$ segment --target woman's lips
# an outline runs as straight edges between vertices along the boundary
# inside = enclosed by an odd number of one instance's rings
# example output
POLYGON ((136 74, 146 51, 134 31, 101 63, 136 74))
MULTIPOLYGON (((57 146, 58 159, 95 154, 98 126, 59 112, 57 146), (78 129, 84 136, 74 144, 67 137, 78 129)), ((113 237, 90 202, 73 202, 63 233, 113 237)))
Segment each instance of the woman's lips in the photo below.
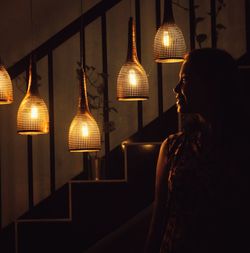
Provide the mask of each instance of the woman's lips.
POLYGON ((184 103, 184 99, 180 97, 176 97, 176 104, 183 104, 184 103))
POLYGON ((176 96, 176 105, 179 111, 180 110, 184 110, 182 109, 186 107, 185 99, 182 97, 178 96, 177 98, 176 96))

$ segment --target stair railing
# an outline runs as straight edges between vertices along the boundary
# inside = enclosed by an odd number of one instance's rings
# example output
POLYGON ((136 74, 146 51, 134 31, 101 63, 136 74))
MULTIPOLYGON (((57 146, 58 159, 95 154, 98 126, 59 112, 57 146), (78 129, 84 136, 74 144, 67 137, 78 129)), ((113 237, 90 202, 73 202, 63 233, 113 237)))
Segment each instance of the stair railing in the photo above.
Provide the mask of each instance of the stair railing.
MULTIPOLYGON (((81 18, 83 23, 83 28, 85 27, 97 19, 101 17, 102 45, 102 53, 103 57, 102 62, 104 74, 108 72, 107 55, 107 41, 106 18, 106 13, 109 10, 122 0, 103 0, 87 11, 75 20, 38 47, 17 62, 12 66, 7 69, 12 79, 16 78, 16 77, 27 70, 31 53, 35 53, 37 61, 38 61, 45 57, 48 57, 48 76, 49 98, 50 134, 50 191, 52 194, 55 190, 55 152, 54 129, 54 104, 53 71, 53 51, 74 35, 80 32, 81 24, 81 18)), ((32 173, 33 169, 32 164, 32 137, 28 136, 27 139, 27 145, 28 153, 27 157, 29 166, 28 165, 29 176, 28 180, 29 196, 29 208, 33 208, 33 179, 32 173)), ((158 62, 157 67, 158 106, 158 114, 161 118, 163 114, 163 89, 162 66, 158 62)), ((141 26, 140 22, 141 2, 140 0, 135 0, 135 12, 137 39, 138 54, 140 58, 141 41, 140 36, 140 30, 141 26)), ((195 47, 195 32, 194 34, 195 24, 194 1, 189 0, 190 24, 190 37, 191 50, 195 47)), ((143 127, 143 112, 142 103, 138 101, 138 130, 140 131, 143 127)), ((160 26, 160 15, 161 11, 160 0, 155 0, 155 6, 156 26, 160 26)), ((104 138, 105 144, 105 156, 106 158, 110 151, 110 138, 109 133, 106 133, 104 138)), ((106 77, 105 80, 104 103, 108 103, 108 80, 106 77)), ((211 0, 213 8, 211 10, 214 25, 214 20, 216 11, 215 0, 211 0)), ((109 122, 109 112, 104 110, 104 122, 109 122)), ((212 29, 212 40, 216 35, 214 29, 212 29)), ((83 160, 86 167, 86 156, 83 156, 83 160)), ((108 159, 105 160, 106 166, 108 168, 108 159)))

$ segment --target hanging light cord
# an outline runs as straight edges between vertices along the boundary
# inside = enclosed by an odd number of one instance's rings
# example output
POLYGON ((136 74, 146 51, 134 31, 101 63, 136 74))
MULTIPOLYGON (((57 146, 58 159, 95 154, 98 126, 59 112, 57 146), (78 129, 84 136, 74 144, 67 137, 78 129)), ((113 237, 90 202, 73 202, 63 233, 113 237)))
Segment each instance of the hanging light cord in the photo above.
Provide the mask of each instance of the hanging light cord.
POLYGON ((82 21, 83 17, 82 19, 83 7, 82 0, 81 1, 81 9, 80 24, 80 62, 82 69, 83 67, 83 19, 82 21))
POLYGON ((132 16, 132 5, 131 0, 129 2, 130 16, 131 18, 132 16))
POLYGON ((33 31, 34 33, 33 28, 33 5, 32 0, 30 0, 30 16, 31 30, 31 47, 33 52, 34 46, 34 40, 33 31))

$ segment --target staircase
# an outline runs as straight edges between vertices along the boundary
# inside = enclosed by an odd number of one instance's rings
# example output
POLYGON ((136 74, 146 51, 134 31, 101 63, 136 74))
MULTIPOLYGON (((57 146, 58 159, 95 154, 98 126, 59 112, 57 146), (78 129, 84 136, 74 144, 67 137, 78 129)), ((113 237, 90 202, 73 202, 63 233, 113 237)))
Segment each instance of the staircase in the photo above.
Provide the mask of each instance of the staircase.
MULTIPOLYGON (((53 99, 53 56, 54 50, 80 31, 80 24, 81 16, 40 46, 35 51, 38 61, 48 56, 48 73, 50 116, 50 135, 49 139, 50 159, 50 184, 51 194, 35 206, 33 202, 32 181, 32 137, 27 137, 28 155, 29 188, 29 210, 15 221, 1 230, 0 243, 0 251, 4 253, 17 253, 72 252, 77 253, 84 252, 95 253, 100 252, 138 253, 142 251, 149 222, 150 205, 154 196, 155 169, 159 150, 161 142, 169 135, 177 131, 178 117, 174 106, 163 113, 162 70, 161 65, 157 65, 158 109, 158 117, 148 124, 142 127, 142 104, 138 102, 138 131, 129 137, 120 145, 110 151, 109 134, 105 135, 105 158, 106 172, 105 179, 95 180, 89 180, 86 170, 75 176, 57 190, 55 184, 55 153, 53 99)), ((101 1, 83 15, 84 27, 98 19, 102 18, 102 39, 106 41, 106 13, 122 0, 110 0, 108 1, 101 1)), ((28 69, 30 53, 7 70, 13 79, 28 69)), ((140 1, 135 0, 136 20, 140 20, 140 1)), ((243 75, 249 77, 249 69, 242 69, 243 75)), ((107 60, 103 59, 103 69, 107 69, 107 60)), ((87 167, 86 157, 83 155, 83 165, 87 167)), ((103 55, 107 55, 107 48, 103 47, 103 55)), ((159 24, 159 15, 160 9, 158 8, 157 22, 159 24)), ((109 100, 107 91, 105 100, 109 100)), ((140 35, 138 41, 140 50, 140 35)), ((137 33, 141 27, 137 26, 137 33)), ((108 122, 108 116, 104 119, 108 122)))
MULTIPOLYGON (((150 205, 153 199, 156 161, 161 141, 177 129, 177 117, 175 108, 173 107, 163 115, 163 108, 159 108, 160 116, 142 129, 142 103, 138 102, 138 125, 140 130, 131 136, 122 144, 109 151, 109 134, 105 134, 105 158, 106 172, 105 179, 94 181, 88 179, 87 170, 77 175, 58 189, 56 189, 55 178, 55 138, 54 101, 53 60, 54 50, 80 31, 81 16, 66 27, 33 51, 38 61, 48 56, 48 83, 50 123, 49 147, 50 153, 50 186, 51 194, 45 199, 35 205, 33 189, 33 154, 32 149, 33 137, 27 137, 28 181, 28 194, 29 210, 15 221, 1 230, 0 243, 0 249, 2 253, 57 252, 83 252, 90 248, 95 246, 97 242, 119 229, 126 224, 141 211, 150 205)), ((102 17, 102 33, 103 45, 106 39, 106 12, 121 1, 119 0, 101 1, 85 13, 82 18, 84 27, 102 17)), ((12 80, 28 69, 30 53, 8 69, 12 80)), ((140 1, 136 1, 137 19, 139 14, 140 1)), ((83 166, 87 168, 86 156, 83 156, 83 166)), ((107 69, 106 63, 103 59, 103 70, 107 69)), ((109 100, 107 92, 106 93, 105 101, 109 100)), ((108 48, 103 47, 103 55, 108 48)), ((108 86, 107 79, 104 87, 108 86)), ((108 121, 107 114, 104 120, 108 121)))
MULTIPOLYGON (((151 204, 154 194, 155 170, 160 145, 163 138, 176 131, 176 124, 172 124, 174 128, 170 129, 163 134, 162 130, 168 121, 177 122, 177 117, 174 106, 160 118, 158 118, 145 127, 143 131, 135 134, 120 146, 110 152, 109 159, 109 164, 111 164, 110 179, 92 181, 84 179, 84 173, 78 175, 33 208, 23 215, 14 223, 3 230, 1 238, 1 251, 10 253, 15 252, 21 253, 38 252, 84 252, 95 244, 100 240, 123 225, 151 204)), ((100 249, 96 252, 105 252, 100 249)))

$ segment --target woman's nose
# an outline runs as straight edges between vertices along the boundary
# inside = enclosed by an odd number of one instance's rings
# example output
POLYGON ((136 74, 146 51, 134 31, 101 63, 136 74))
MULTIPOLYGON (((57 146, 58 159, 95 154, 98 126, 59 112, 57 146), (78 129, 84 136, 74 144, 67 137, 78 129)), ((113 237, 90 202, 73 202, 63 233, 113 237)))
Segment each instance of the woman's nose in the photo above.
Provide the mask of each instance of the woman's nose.
POLYGON ((173 90, 173 92, 177 94, 180 93, 181 89, 180 90, 181 82, 182 81, 179 81, 176 86, 173 90))

